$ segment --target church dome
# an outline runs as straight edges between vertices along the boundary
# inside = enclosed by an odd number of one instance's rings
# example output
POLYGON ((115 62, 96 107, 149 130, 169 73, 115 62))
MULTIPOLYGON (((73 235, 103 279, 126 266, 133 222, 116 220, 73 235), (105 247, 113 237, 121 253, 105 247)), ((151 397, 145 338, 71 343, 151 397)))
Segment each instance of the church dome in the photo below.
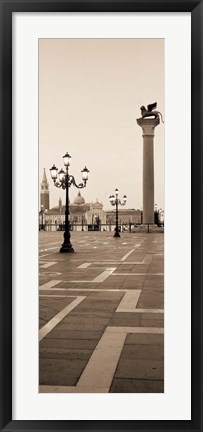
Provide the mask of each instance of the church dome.
POLYGON ((74 199, 73 204, 77 205, 81 205, 85 204, 85 199, 82 197, 80 192, 78 192, 78 194, 76 198, 74 199))

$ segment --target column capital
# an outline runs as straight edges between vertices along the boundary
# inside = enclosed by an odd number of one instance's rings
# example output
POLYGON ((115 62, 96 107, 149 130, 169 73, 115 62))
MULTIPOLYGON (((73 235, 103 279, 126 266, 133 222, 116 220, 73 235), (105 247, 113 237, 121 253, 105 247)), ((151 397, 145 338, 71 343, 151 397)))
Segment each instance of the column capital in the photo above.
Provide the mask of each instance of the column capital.
POLYGON ((146 118, 140 117, 142 118, 137 119, 137 124, 141 127, 142 127, 143 132, 143 136, 147 136, 146 135, 150 136, 154 136, 154 128, 159 125, 160 121, 159 117, 153 118, 155 119, 150 118, 146 118))

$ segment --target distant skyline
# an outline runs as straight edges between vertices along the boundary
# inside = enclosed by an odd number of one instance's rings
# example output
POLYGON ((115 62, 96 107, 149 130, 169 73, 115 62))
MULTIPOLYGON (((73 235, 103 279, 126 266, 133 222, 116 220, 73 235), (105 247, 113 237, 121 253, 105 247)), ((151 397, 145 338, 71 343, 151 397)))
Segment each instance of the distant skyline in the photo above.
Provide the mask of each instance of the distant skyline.
MULTIPOLYGON (((58 190, 59 192, 58 201, 57 201, 50 205, 50 209, 58 206, 59 205, 59 201, 61 198, 62 202, 62 205, 65 205, 65 192, 64 190, 59 188, 58 190)), ((75 194, 70 201, 71 205, 72 204, 74 200, 78 195, 79 191, 83 198, 85 198, 83 193, 85 189, 86 188, 82 189, 73 188, 73 192, 75 192, 75 194)), ((124 210, 127 209, 132 209, 139 210, 143 207, 142 206, 138 208, 139 207, 128 207, 127 202, 124 207, 119 206, 119 208, 124 210)), ((104 204, 97 196, 96 199, 91 199, 90 201, 86 201, 85 199, 85 203, 89 204, 98 202, 104 204)), ((103 210, 114 210, 115 212, 115 207, 112 206, 109 201, 109 203, 107 203, 108 207, 107 208, 103 207, 103 210)), ((53 200, 51 196, 50 185, 49 187, 49 200, 51 204, 53 200)), ((123 202, 123 196, 119 195, 119 197, 123 202)), ((158 207, 158 209, 163 209, 163 207, 158 207)), ((112 195, 115 195, 115 191, 114 190, 112 195)), ((46 175, 48 179, 47 173, 45 168, 46 175)), ((41 177, 40 186, 41 184, 42 179, 41 177)))
MULTIPOLYGON (((127 202, 125 208, 142 208, 142 132, 135 120, 140 117, 140 105, 147 105, 156 101, 158 110, 164 115, 164 40, 160 39, 39 39, 39 188, 43 174, 43 168, 45 168, 50 192, 50 207, 58 206, 59 196, 65 203, 65 191, 54 187, 49 170, 53 163, 60 169, 63 165, 63 155, 68 151, 71 157, 70 173, 74 176, 77 183, 81 182, 81 171, 86 165, 90 171, 86 188, 80 190, 86 202, 95 202, 97 198, 104 206, 104 210, 113 209, 109 202, 109 196, 118 188, 120 198, 127 194, 127 202)), ((164 126, 162 122, 155 130, 154 148, 155 200, 159 208, 164 208, 164 126)), ((72 203, 79 190, 71 186, 70 191, 70 200, 72 203)))

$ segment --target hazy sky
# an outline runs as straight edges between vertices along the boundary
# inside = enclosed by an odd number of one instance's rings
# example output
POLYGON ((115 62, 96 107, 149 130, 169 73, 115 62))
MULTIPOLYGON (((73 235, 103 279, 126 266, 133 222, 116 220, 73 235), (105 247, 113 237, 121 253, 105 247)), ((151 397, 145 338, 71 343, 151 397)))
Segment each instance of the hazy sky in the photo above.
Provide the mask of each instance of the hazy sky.
MULTIPOLYGON (((41 182, 44 168, 46 169, 50 192, 50 207, 57 205, 59 197, 65 202, 65 191, 54 187, 50 175, 49 168, 54 164, 60 169, 63 165, 63 155, 68 151, 71 157, 70 173, 74 175, 77 183, 81 182, 81 171, 86 165, 90 171, 87 187, 80 191, 87 203, 97 199, 104 204, 104 209, 110 209, 108 197, 118 187, 121 199, 125 193, 127 197, 126 208, 140 208, 142 204, 142 129, 136 124, 136 118, 140 117, 140 106, 157 102, 157 108, 164 116, 164 40, 160 39, 39 39, 39 182, 41 182)), ((155 130, 154 149, 155 171, 155 202, 159 208, 164 208, 164 126, 161 122, 155 130)), ((78 192, 78 189, 72 186, 70 193, 71 203, 78 192)))

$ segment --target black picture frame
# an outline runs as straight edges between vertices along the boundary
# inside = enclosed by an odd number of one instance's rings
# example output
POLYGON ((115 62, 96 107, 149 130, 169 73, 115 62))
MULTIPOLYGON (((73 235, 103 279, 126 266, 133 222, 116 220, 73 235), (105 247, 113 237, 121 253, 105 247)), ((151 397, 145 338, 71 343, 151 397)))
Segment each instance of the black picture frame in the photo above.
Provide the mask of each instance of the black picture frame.
MULTIPOLYGON (((1 307, 1 358, 0 362, 1 372, 1 394, 0 399, 1 425, 1 431, 39 431, 104 430, 169 431, 203 431, 202 412, 202 374, 202 312, 202 272, 201 268, 202 254, 202 159, 202 112, 203 90, 202 69, 203 55, 203 0, 142 0, 112 1, 104 0, 100 1, 36 0, 0 0, 1 62, 0 66, 1 76, 1 122, 0 126, 1 136, 0 154, 1 174, 0 188, 1 192, 1 261, 0 273, 1 277, 0 303, 1 307), (192 160, 192 200, 191 204, 192 212, 192 393, 192 420, 166 421, 116 421, 81 421, 77 420, 73 421, 16 421, 12 420, 12 177, 11 173, 12 161, 12 12, 67 12, 191 12, 192 38, 191 44, 192 52, 192 160)), ((188 107, 180 107, 180 120, 182 111, 188 107)))

